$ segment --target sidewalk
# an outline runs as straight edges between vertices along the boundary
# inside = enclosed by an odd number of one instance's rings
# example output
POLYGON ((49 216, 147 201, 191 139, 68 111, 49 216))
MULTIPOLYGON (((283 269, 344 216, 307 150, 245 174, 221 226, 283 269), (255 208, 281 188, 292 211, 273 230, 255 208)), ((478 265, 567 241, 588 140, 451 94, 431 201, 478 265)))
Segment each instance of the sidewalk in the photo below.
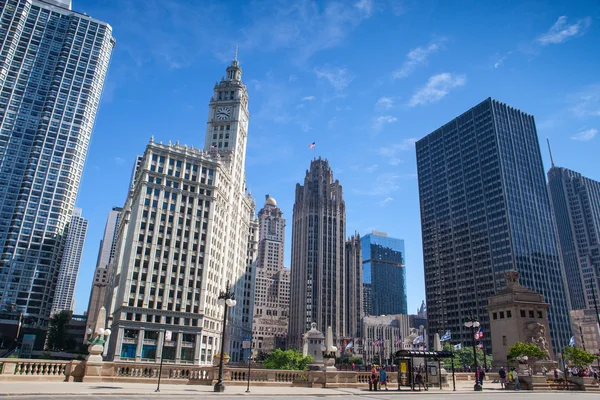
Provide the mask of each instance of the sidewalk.
MULTIPOLYGON (((214 394, 212 386, 192 385, 177 385, 161 384, 159 393, 154 392, 157 384, 108 382, 85 383, 63 382, 16 382, 4 381, 0 386, 0 396, 47 396, 60 395, 66 397, 72 396, 76 397, 100 395, 127 396, 170 396, 168 397, 214 394)), ((370 392, 364 389, 354 388, 317 388, 295 387, 260 386, 250 387, 250 395, 255 396, 318 396, 378 395, 382 396, 387 394, 410 393, 430 394, 434 395, 442 393, 448 395, 453 393, 463 395, 473 391, 473 383, 461 381, 457 386, 457 391, 453 392, 452 387, 441 390, 437 388, 430 388, 429 391, 411 392, 405 387, 402 392, 395 391, 396 386, 392 384, 389 391, 370 392)), ((226 386, 225 395, 246 395, 246 386, 226 386)), ((499 384, 486 383, 484 391, 489 393, 502 392, 499 388, 499 384)))

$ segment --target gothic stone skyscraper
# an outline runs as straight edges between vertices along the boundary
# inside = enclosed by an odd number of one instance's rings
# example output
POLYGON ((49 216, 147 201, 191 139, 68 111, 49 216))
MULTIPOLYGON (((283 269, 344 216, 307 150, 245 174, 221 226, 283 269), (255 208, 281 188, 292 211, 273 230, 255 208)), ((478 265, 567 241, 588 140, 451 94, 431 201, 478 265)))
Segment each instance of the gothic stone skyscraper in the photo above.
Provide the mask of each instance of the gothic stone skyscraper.
MULTIPOLYGON (((483 331, 490 331, 486 308, 487 298, 505 287, 505 271, 513 269, 520 273, 522 286, 543 294, 550 305, 549 315, 553 349, 559 349, 568 344, 570 336, 569 305, 565 287, 559 248, 533 116, 489 98, 420 140, 416 143, 426 290, 430 338, 433 333, 442 333, 451 328, 454 340, 468 344, 473 339, 462 323, 472 311, 482 321, 483 331)), ((489 351, 491 344, 487 334, 483 341, 489 351)))
MULTIPOLYGON (((310 167, 305 176, 304 185, 297 184, 293 211, 291 279, 290 284, 290 316, 288 336, 292 346, 299 347, 301 336, 310 329, 310 324, 315 321, 319 330, 325 331, 328 326, 332 326, 334 338, 338 341, 347 338, 359 337, 360 326, 355 326, 362 313, 362 300, 359 308, 354 304, 353 309, 349 309, 349 297, 358 295, 355 289, 361 285, 360 261, 352 260, 351 266, 346 266, 346 216, 342 188, 338 180, 334 180, 332 171, 327 161, 319 158, 312 161, 310 167), (350 276, 348 270, 357 270, 350 276), (358 313, 355 319, 353 313, 358 313)), ((360 254, 360 241, 354 247, 360 254)))
POLYGON ((600 285, 600 182, 587 178, 576 172, 565 168, 552 166, 548 173, 548 185, 556 220, 572 309, 577 310, 594 308, 594 291, 596 294, 596 302, 600 301, 599 295, 600 285))
POLYGON ((228 68, 226 77, 216 84, 209 106, 205 151, 178 144, 162 144, 151 141, 147 147, 124 208, 122 221, 119 227, 115 264, 113 287, 109 312, 112 317, 112 333, 107 355, 117 360, 161 359, 164 329, 173 331, 173 342, 165 345, 164 359, 199 364, 210 364, 220 348, 223 308, 217 301, 220 292, 230 283, 238 304, 230 310, 225 347, 233 362, 241 360, 243 339, 251 336, 251 274, 247 273, 255 258, 257 228, 254 215, 255 203, 246 191, 244 161, 247 135, 248 111, 248 98, 238 61, 234 60, 228 68))
POLYGON ((110 26, 89 16, 72 11, 68 0, 39 1, 35 0, 3 0, 0 5, 0 144, 0 307, 14 304, 21 311, 39 321, 48 317, 53 303, 67 227, 71 219, 103 85, 114 43, 110 26))
POLYGON ((284 268, 285 221, 283 213, 277 204, 275 199, 267 195, 264 207, 258 213, 259 234, 257 268, 256 272, 253 325, 253 347, 256 353, 267 353, 275 349, 284 347, 288 326, 289 302, 289 287, 290 271, 284 268))

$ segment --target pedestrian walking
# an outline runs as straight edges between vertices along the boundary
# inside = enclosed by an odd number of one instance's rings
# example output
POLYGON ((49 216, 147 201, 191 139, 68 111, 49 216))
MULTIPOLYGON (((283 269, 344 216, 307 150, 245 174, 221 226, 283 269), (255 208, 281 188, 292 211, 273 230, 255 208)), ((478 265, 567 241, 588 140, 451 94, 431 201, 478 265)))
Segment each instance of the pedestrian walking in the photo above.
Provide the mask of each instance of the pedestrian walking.
POLYGON ((500 381, 501 389, 506 389, 506 372, 503 367, 501 367, 498 373, 500 378, 500 381))
POLYGON ((514 391, 515 390, 516 391, 520 390, 520 385, 518 373, 513 366, 512 371, 512 376, 514 381, 515 387, 514 391))
POLYGON ((384 385, 387 392, 388 389, 389 391, 387 384, 387 374, 385 370, 386 369, 381 368, 380 371, 379 377, 380 383, 380 391, 384 385))

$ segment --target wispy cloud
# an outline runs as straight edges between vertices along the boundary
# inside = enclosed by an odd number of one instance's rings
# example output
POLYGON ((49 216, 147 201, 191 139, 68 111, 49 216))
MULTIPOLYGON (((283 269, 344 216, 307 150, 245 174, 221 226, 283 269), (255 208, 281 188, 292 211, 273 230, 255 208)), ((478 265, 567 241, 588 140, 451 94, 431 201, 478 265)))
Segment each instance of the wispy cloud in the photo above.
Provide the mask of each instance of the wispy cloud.
POLYGON ((402 164, 403 164, 403 160, 395 157, 388 160, 388 164, 393 165, 391 166, 396 166, 402 164))
POLYGON ((571 139, 579 141, 583 141, 586 142, 592 140, 597 135, 598 131, 597 129, 588 129, 577 133, 572 136, 571 135, 571 139))
POLYGON ((432 42, 424 47, 418 47, 409 51, 406 57, 404 64, 397 70, 393 74, 393 78, 398 79, 407 77, 419 66, 427 63, 429 56, 443 48, 443 46, 447 39, 442 37, 432 42))
POLYGON ((374 117, 373 119, 371 129, 372 127, 372 131, 376 133, 381 131, 382 130, 384 125, 393 123, 398 121, 396 117, 385 115, 386 116, 382 116, 374 117))
POLYGON ((327 65, 321 67, 316 67, 314 71, 318 79, 324 79, 329 82, 333 88, 337 91, 341 91, 345 89, 352 81, 355 77, 344 67, 335 67, 327 65))
POLYGON ((289 76, 288 81, 289 82, 291 83, 297 81, 298 79, 298 77, 297 76, 292 74, 292 75, 289 76))
POLYGON ((114 160, 117 165, 121 165, 125 163, 125 159, 120 157, 115 157, 114 160))
POLYGON ((585 117, 600 117, 600 83, 588 86, 579 92, 569 97, 569 102, 571 104, 570 110, 578 116, 585 117))
POLYGON ((387 197, 379 203, 381 204, 380 205, 384 206, 389 203, 393 201, 394 199, 391 197, 387 197))
POLYGON ((573 24, 567 24, 567 16, 560 16, 549 30, 549 31, 543 34, 535 40, 543 46, 554 44, 560 44, 575 36, 583 35, 591 23, 591 18, 589 17, 577 20, 577 22, 573 24))
POLYGON ((503 66, 505 61, 509 56, 512 52, 509 52, 502 56, 497 55, 495 58, 494 64, 493 65, 494 69, 497 69, 503 66))
MULTIPOLYGON (((378 151, 379 155, 390 157, 395 156, 398 151, 402 151, 409 150, 413 149, 415 144, 417 140, 416 138, 406 138, 401 141, 384 147, 380 147, 378 151)), ((402 161, 398 161, 399 164, 402 161)), ((391 165, 397 165, 396 163, 391 165)), ((396 158, 392 159, 393 160, 396 158)))
POLYGON ((373 1, 371 0, 360 0, 354 4, 354 8, 355 6, 365 17, 369 17, 372 15, 373 11, 373 1))
POLYGON ((378 168, 378 166, 377 164, 373 164, 363 169, 363 171, 367 173, 371 173, 375 172, 378 168))
POLYGON ((440 100, 448 94, 451 89, 465 85, 467 76, 448 73, 442 73, 430 77, 427 84, 414 93, 410 100, 408 106, 413 107, 419 105, 424 105, 430 103, 434 103, 440 100))
POLYGON ((309 96, 306 96, 301 99, 303 101, 311 101, 316 100, 316 96, 312 96, 313 95, 309 96))
POLYGON ((376 103, 375 107, 381 109, 385 109, 385 110, 393 108, 394 104, 394 102, 392 98, 386 97, 381 97, 376 103))

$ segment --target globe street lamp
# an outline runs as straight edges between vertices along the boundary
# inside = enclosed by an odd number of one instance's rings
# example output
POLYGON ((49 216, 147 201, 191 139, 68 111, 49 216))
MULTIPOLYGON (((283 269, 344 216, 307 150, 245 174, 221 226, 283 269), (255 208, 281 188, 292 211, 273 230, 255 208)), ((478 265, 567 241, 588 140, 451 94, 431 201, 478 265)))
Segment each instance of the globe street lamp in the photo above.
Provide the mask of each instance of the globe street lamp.
POLYGON ((474 391, 482 391, 482 387, 479 383, 477 359, 475 337, 475 330, 479 328, 480 324, 476 317, 471 315, 464 324, 464 326, 471 329, 473 353, 474 359, 475 380, 474 391))
POLYGON ((225 355, 224 353, 226 336, 226 324, 227 320, 228 308, 236 306, 236 301, 233 293, 231 292, 229 283, 227 281, 226 290, 221 292, 218 298, 218 305, 224 305, 224 312, 222 332, 221 345, 219 367, 218 380, 214 387, 214 392, 224 392, 225 387, 222 381, 223 375, 223 367, 225 355))

